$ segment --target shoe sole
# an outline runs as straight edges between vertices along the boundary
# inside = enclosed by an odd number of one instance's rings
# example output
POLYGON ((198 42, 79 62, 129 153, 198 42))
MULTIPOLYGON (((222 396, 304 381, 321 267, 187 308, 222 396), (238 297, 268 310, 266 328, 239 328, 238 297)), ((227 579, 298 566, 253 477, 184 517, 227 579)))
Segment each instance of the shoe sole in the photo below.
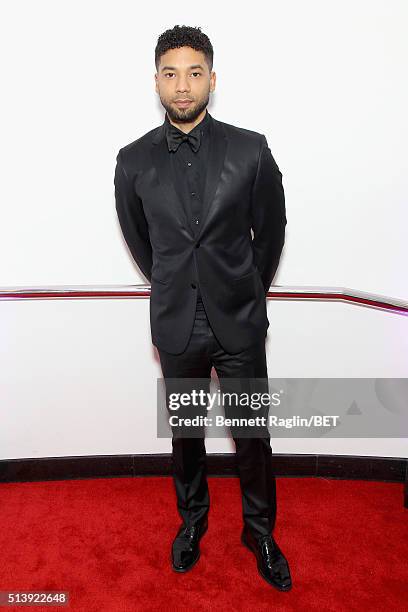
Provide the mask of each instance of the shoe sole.
MULTIPOLYGON (((186 568, 177 568, 173 563, 173 559, 171 554, 171 563, 173 571, 177 572, 178 573, 185 573, 191 570, 196 564, 199 560, 201 555, 199 550, 198 556, 197 557, 191 565, 190 565, 186 568)), ((205 529, 203 531, 200 537, 199 542, 201 542, 201 540, 207 531, 208 529, 208 524, 205 529)))
MULTIPOLYGON (((263 574, 258 564, 257 565, 258 572, 261 576, 266 582, 280 591, 286 592, 290 590, 291 590, 292 586, 292 584, 291 584, 287 586, 282 586, 278 585, 263 574)), ((241 541, 243 545, 255 555, 255 553, 253 550, 245 540, 243 536, 241 534, 241 541)))

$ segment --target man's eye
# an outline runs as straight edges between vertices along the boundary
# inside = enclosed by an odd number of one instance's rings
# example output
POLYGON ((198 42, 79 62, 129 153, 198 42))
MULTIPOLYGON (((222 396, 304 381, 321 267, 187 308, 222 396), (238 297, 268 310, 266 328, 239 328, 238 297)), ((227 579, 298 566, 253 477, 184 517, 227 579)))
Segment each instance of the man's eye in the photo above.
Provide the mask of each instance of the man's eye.
POLYGON ((166 73, 165 76, 166 77, 173 74, 175 73, 166 73))
POLYGON ((195 72, 191 74, 195 74, 201 76, 201 73, 199 72, 195 72))

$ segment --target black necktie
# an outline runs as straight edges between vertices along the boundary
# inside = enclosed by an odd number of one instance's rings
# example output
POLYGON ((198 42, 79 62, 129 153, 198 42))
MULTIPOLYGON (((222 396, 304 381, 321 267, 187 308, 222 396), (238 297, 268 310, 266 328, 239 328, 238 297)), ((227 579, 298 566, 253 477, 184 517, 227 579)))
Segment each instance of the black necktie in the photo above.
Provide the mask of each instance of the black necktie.
POLYGON ((168 147, 169 151, 176 151, 182 142, 187 141, 194 152, 197 152, 200 146, 201 138, 201 131, 197 130, 195 134, 189 133, 185 134, 171 124, 168 127, 166 136, 167 138, 168 147))

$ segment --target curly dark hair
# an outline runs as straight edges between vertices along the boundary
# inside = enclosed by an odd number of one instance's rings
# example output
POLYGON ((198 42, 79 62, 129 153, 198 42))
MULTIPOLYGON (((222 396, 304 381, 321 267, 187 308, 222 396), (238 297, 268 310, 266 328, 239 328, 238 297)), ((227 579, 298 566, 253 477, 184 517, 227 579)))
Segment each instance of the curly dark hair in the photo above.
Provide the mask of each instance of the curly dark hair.
POLYGON ((170 49, 179 48, 187 45, 197 51, 203 52, 210 71, 211 72, 213 65, 213 56, 214 54, 212 45, 207 35, 202 32, 200 27, 181 26, 176 25, 171 29, 167 30, 159 36, 155 50, 155 59, 156 71, 159 67, 160 57, 170 49))

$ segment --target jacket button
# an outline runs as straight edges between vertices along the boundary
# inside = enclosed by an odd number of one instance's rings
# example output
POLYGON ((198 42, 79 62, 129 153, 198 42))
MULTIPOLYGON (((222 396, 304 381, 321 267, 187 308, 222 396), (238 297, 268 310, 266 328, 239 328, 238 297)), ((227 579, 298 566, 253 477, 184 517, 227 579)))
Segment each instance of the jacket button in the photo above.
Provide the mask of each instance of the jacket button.
POLYGON ((196 285, 193 283, 192 282, 191 287, 194 289, 196 289, 196 285))
POLYGON ((195 246, 195 248, 199 248, 200 246, 200 242, 198 242, 195 246))

